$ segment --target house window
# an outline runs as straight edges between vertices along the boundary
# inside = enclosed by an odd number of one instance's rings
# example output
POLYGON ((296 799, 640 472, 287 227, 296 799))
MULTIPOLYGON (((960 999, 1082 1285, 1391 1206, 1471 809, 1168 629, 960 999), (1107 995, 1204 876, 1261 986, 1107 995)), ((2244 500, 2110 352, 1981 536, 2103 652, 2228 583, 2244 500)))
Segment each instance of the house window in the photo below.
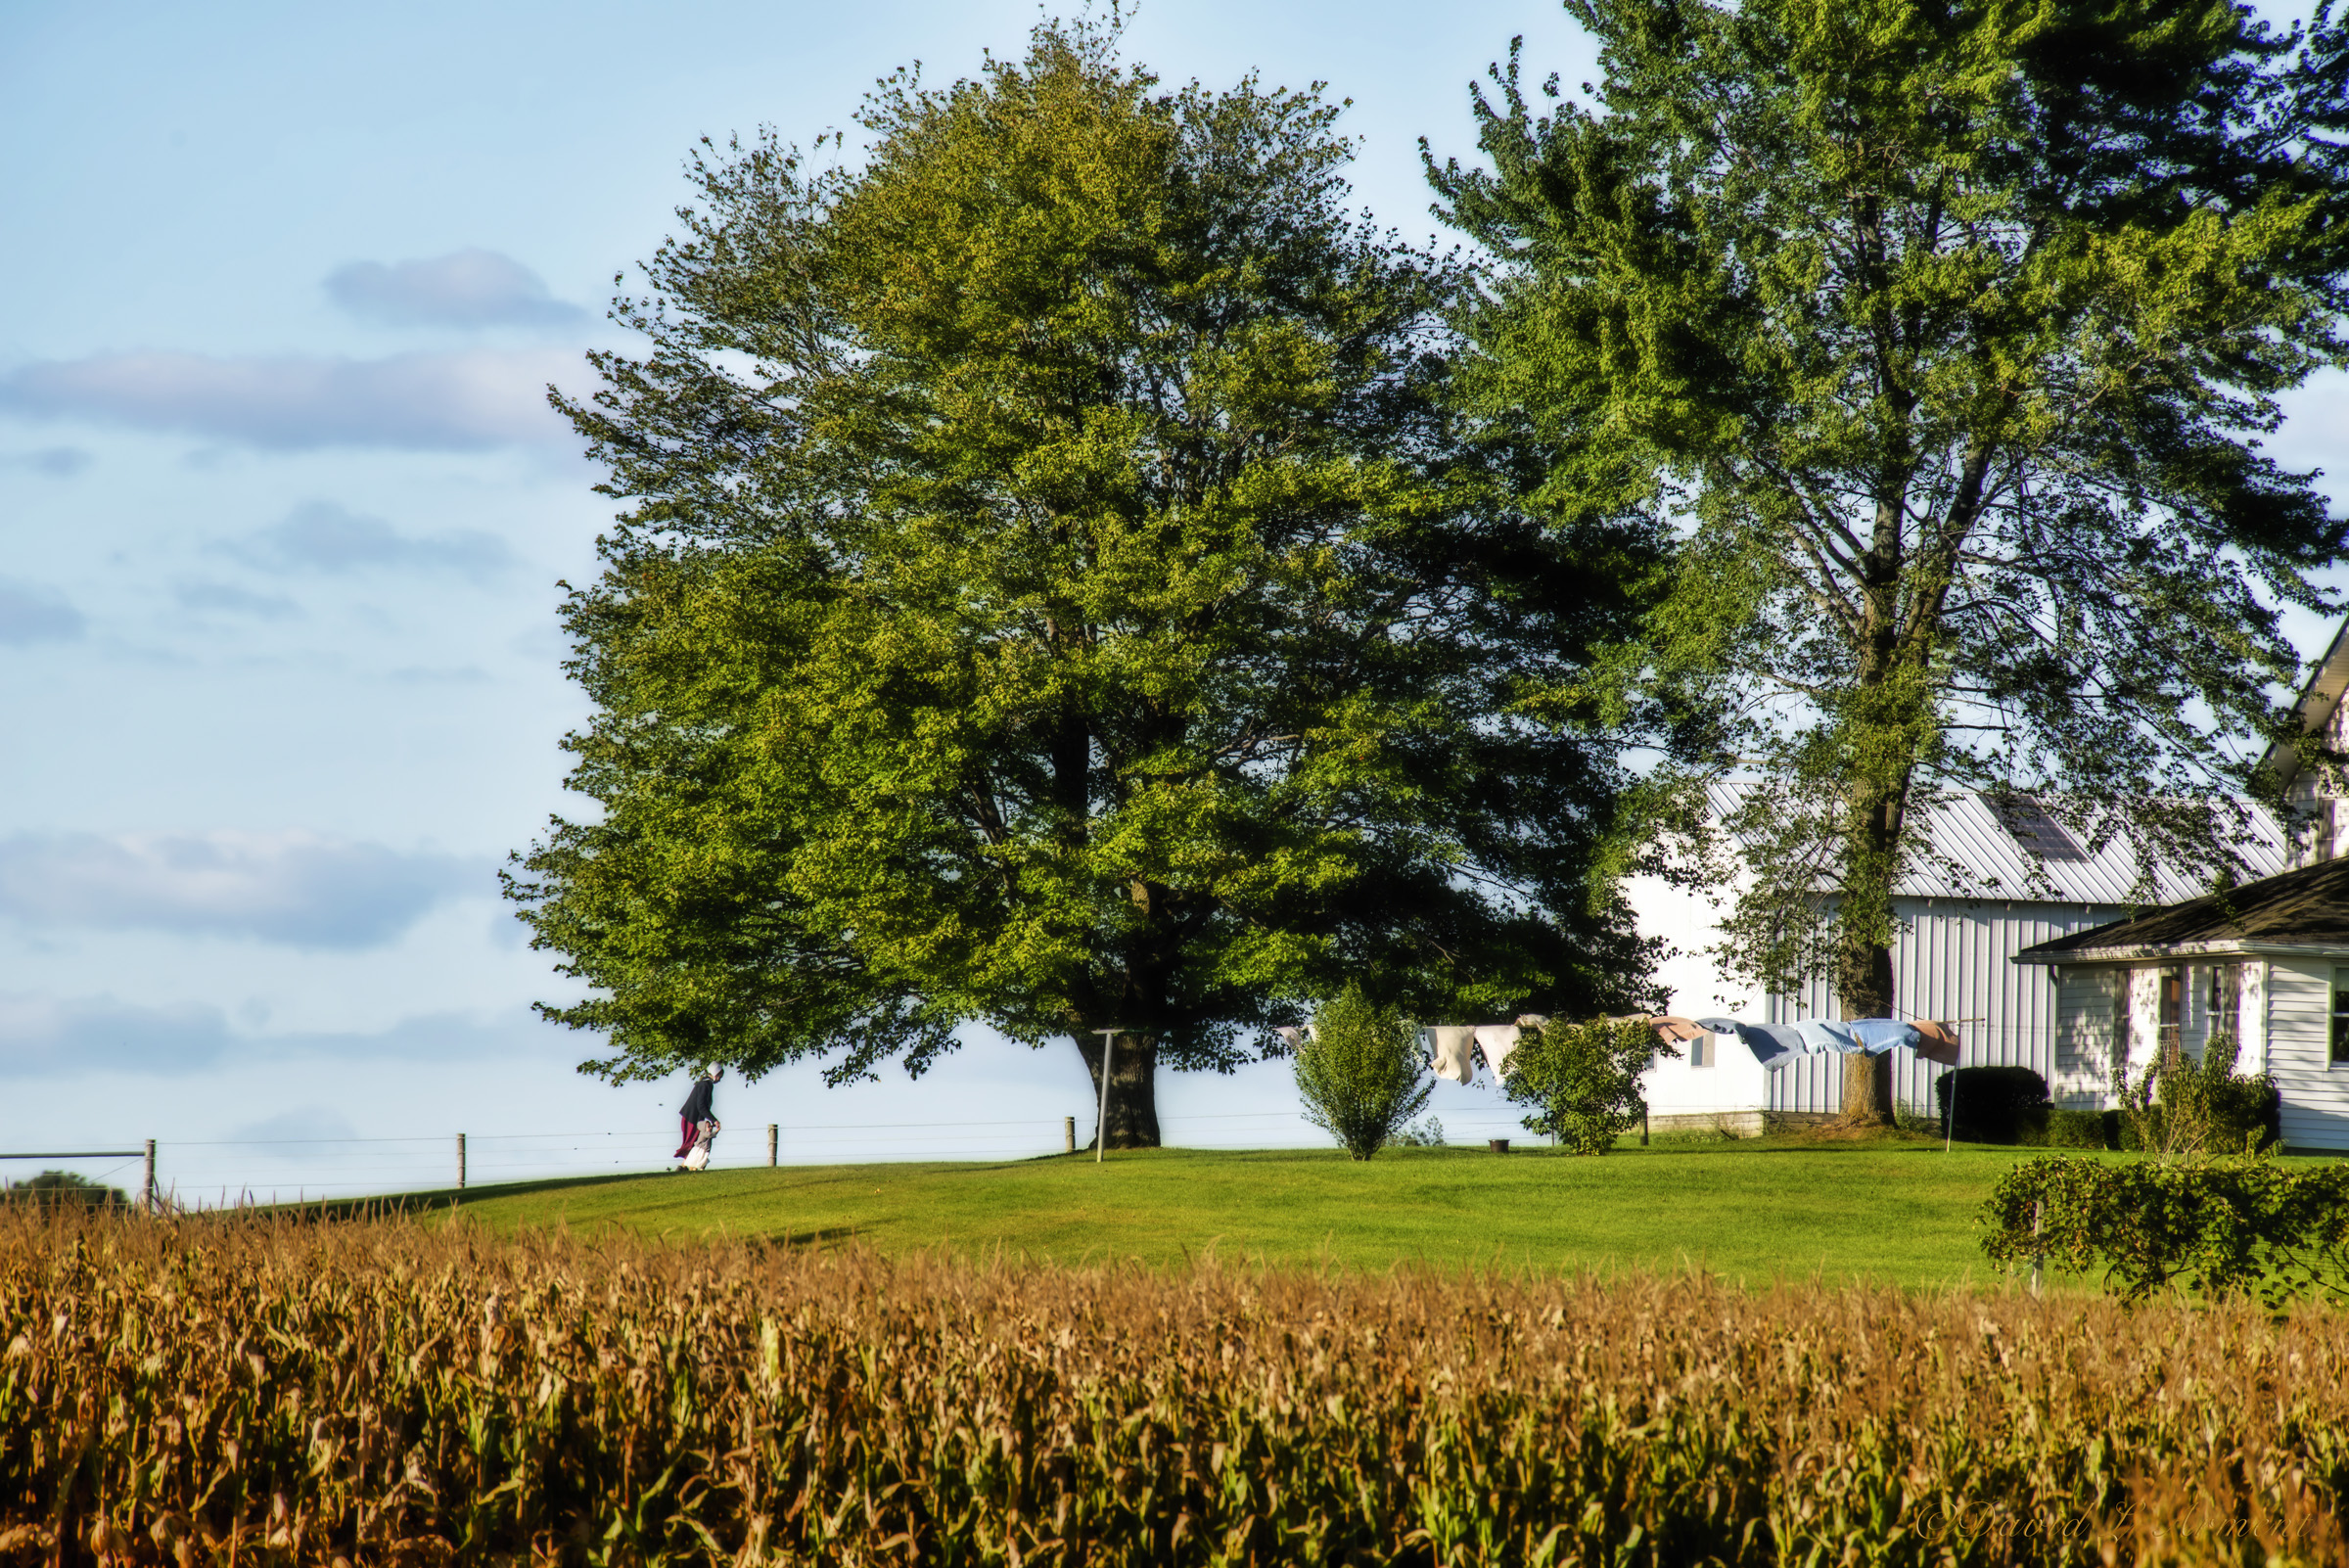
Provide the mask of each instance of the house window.
POLYGON ((2165 1068, 2177 1065, 2181 1052, 2181 1023, 2186 980, 2182 972, 2173 970, 2160 973, 2156 1045, 2165 1068))
POLYGON ((2239 966, 2221 965, 2212 967, 2210 977, 2210 994, 2208 1011, 2209 1037, 2226 1034, 2240 1043, 2240 1018, 2241 971, 2239 966))
POLYGON ((1713 1037, 1709 1034, 1701 1034, 1687 1042, 1688 1061, 1691 1068, 1707 1068, 1715 1065, 1712 1042, 1713 1037))
POLYGON ((2132 1030, 2131 1025, 2133 984, 2133 971, 2124 969, 2118 972, 2119 988, 2113 999, 2112 1037, 2114 1044, 2114 1062, 2116 1069, 2129 1061, 2132 1030))
POLYGON ((2349 970, 2336 970, 2333 975, 2328 1062, 2331 1066, 2349 1065, 2349 970))

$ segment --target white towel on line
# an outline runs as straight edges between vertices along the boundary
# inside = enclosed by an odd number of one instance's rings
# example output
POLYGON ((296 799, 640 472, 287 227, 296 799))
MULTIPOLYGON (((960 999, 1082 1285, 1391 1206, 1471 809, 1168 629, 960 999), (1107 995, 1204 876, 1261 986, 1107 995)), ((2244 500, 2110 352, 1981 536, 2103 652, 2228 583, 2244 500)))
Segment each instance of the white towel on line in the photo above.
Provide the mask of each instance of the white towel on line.
POLYGON ((1433 1054, 1433 1068, 1437 1076, 1464 1084, 1474 1082, 1475 1068, 1472 1047, 1476 1033, 1474 1026, 1429 1026, 1427 1031, 1433 1054))
POLYGON ((1474 1030, 1474 1038, 1497 1079, 1506 1074, 1508 1060, 1521 1041, 1521 1030, 1514 1024, 1479 1026, 1474 1030))

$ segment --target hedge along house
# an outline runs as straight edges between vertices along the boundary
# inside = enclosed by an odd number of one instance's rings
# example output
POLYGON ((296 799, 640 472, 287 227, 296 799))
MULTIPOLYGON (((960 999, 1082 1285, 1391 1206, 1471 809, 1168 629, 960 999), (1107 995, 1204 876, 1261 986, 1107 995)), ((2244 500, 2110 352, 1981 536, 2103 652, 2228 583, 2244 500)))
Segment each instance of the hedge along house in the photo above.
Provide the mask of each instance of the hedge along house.
POLYGON ((2234 1033, 2238 1042, 2237 1071, 2269 1073, 2280 1093, 2282 1143, 2293 1150, 2349 1150, 2349 858, 2333 858, 2030 946, 2016 955, 2015 965, 2053 977, 2056 1069, 2050 1082, 2057 1104, 2084 1109, 2110 1108, 2116 1063, 2136 1076, 2158 1060, 2200 1055, 2215 1033, 2234 1033))
MULTIPOLYGON (((2141 913, 2139 862, 2124 842, 2092 852, 2030 799, 1971 794, 1941 802, 1924 814, 1931 849, 1897 885, 1894 908, 1903 925, 1894 943, 1894 1003, 1899 1016, 1948 1022, 1962 1040, 1962 1066, 2019 1065, 2054 1084, 2057 1074, 2056 990, 2046 967, 2009 962, 2025 949, 2141 913)), ((1659 1058, 1644 1080, 1651 1115, 1664 1125, 1746 1127, 1773 1116, 1828 1116, 1840 1112, 1842 1057, 1812 1054, 1775 1072, 1764 1071, 1735 1038, 1720 1038, 1703 1060, 1659 1058)), ((1663 937, 1676 952, 1659 967, 1658 978, 1671 994, 1665 1011, 1693 1018, 1725 1014, 1768 1024, 1841 1017, 1837 997, 1822 976, 1788 995, 1759 995, 1730 982, 1705 950, 1721 942, 1715 902, 1644 876, 1626 887, 1644 934, 1663 937)), ((1901 1050, 1893 1054, 1895 1102, 1930 1112, 1935 1079, 1949 1069, 1901 1050)), ((2241 850, 2250 876, 2267 876, 2284 864, 2284 834, 2265 813, 2253 813, 2256 841, 2241 850)), ((2182 876, 2157 872, 2152 891, 2164 902, 2189 898, 2202 890, 2182 876)), ((1721 784, 1712 791, 1717 817, 1735 806, 1740 785, 1721 784)))

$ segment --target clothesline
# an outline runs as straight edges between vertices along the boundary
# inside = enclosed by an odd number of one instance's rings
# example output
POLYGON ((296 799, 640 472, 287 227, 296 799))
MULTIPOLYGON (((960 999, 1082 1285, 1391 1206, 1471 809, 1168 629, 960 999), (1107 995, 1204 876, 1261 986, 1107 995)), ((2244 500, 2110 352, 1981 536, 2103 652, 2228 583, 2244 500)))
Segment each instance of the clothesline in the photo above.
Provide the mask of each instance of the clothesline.
MULTIPOLYGON (((1960 1062, 1961 1041, 1949 1023, 1920 1019, 1883 1018, 1840 1021, 1807 1020, 1790 1024, 1757 1024, 1727 1018, 1687 1019, 1673 1015, 1631 1015, 1642 1018, 1667 1043, 1690 1040, 1707 1034, 1731 1036, 1742 1041, 1766 1070, 1774 1072, 1811 1055, 1882 1055, 1904 1047, 1926 1059, 1956 1068, 1960 1062)), ((1431 1054, 1430 1066, 1437 1076, 1464 1084, 1474 1082, 1479 1051, 1497 1078, 1504 1077, 1525 1027, 1541 1028, 1547 1020, 1525 1014, 1509 1025, 1426 1025, 1421 1032, 1431 1054)))
POLYGON ((1696 1021, 1701 1028, 1737 1037, 1768 1071, 1776 1071, 1807 1054, 1881 1055, 1902 1047, 1922 1057, 1954 1067, 1960 1061, 1960 1040, 1948 1025, 1932 1021, 1885 1018, 1837 1021, 1806 1020, 1790 1024, 1755 1024, 1721 1017, 1696 1021))

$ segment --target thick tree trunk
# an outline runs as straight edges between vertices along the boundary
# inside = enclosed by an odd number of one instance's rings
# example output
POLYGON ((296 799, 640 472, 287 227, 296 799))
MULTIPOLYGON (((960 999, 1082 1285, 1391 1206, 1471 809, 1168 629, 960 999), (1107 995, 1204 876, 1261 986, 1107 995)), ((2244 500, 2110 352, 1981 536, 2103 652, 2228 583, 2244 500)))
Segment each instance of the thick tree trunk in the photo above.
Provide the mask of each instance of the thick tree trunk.
MULTIPOLYGON (((1106 1112, 1107 1149, 1156 1148, 1162 1144, 1155 1103, 1156 1036, 1126 1033, 1116 1036, 1106 1112)), ((1097 1109, 1101 1103, 1102 1035, 1073 1035, 1083 1059, 1097 1109)))
POLYGON ((1841 1115, 1846 1124, 1863 1127, 1888 1127, 1894 1125, 1892 1090, 1893 1066, 1889 1055, 1854 1054, 1843 1059, 1841 1115))
MULTIPOLYGON (((1891 949, 1886 940, 1892 919, 1891 884, 1898 862, 1898 844, 1905 807, 1905 789, 1862 790, 1856 794, 1837 947, 1834 982, 1842 1016, 1847 1019, 1892 1017, 1896 998, 1891 949)), ((1845 1122, 1859 1126, 1893 1126, 1892 1064, 1888 1055, 1854 1055, 1844 1057, 1841 1109, 1845 1122)))

